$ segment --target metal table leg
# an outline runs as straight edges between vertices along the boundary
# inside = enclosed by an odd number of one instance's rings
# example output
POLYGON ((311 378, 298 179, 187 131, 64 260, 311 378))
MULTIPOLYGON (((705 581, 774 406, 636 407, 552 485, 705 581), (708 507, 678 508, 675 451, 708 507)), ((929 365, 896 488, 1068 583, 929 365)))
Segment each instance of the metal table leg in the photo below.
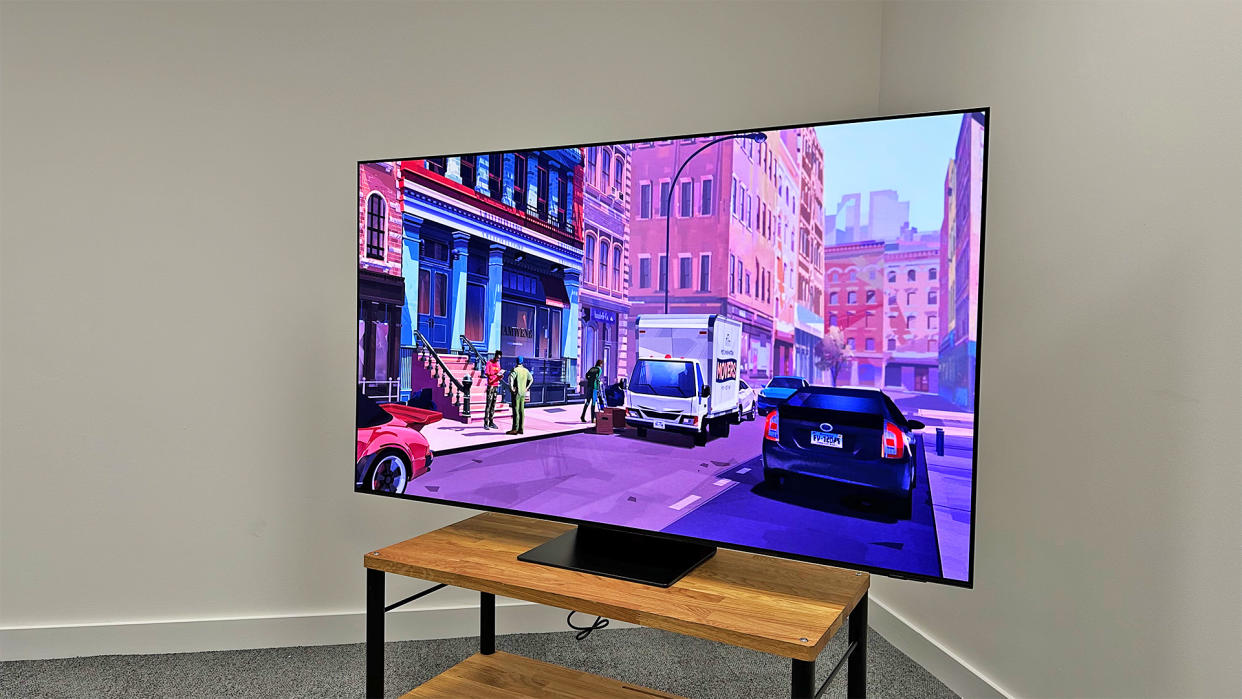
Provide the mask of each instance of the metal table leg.
POLYGON ((366 668, 365 691, 368 698, 379 699, 383 697, 384 687, 384 617, 385 613, 384 594, 384 572, 379 570, 366 569, 366 668))
POLYGON ((480 619, 480 654, 493 654, 495 650, 495 595, 483 592, 481 596, 480 619))
POLYGON ((849 616, 848 623, 848 640, 854 647, 847 661, 847 696, 851 699, 865 699, 867 692, 867 666, 868 606, 869 594, 864 594, 856 607, 849 616))
POLYGON ((812 699, 815 694, 815 661, 804 661, 793 659, 791 677, 791 699, 812 699))

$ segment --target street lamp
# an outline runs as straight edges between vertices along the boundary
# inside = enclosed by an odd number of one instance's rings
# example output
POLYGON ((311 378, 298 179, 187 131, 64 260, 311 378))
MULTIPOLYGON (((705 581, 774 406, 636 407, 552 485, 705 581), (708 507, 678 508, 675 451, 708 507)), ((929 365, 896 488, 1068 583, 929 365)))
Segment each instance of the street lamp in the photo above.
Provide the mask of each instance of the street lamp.
MULTIPOLYGON (((664 213, 666 220, 666 246, 664 260, 663 280, 664 286, 664 313, 669 314, 669 291, 671 287, 671 265, 670 252, 671 230, 671 203, 677 188, 679 176, 689 162, 695 157, 709 147, 715 144, 730 140, 741 139, 747 139, 759 143, 766 141, 767 135, 761 132, 728 135, 714 139, 704 144, 688 157, 677 169, 670 183, 669 191, 664 203, 664 213)), ((658 276, 661 270, 656 270, 658 276)))

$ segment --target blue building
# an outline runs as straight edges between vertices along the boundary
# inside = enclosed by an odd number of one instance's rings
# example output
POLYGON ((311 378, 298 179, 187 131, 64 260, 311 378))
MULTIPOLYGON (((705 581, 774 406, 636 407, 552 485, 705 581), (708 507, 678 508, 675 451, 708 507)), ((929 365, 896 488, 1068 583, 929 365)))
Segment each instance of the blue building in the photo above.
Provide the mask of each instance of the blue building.
POLYGON ((402 161, 404 306, 401 327, 401 346, 409 348, 421 343, 444 355, 487 355, 501 349, 507 369, 521 356, 536 378, 531 397, 532 404, 563 401, 577 374, 579 299, 583 254, 581 188, 583 159, 579 148, 448 157, 402 161))

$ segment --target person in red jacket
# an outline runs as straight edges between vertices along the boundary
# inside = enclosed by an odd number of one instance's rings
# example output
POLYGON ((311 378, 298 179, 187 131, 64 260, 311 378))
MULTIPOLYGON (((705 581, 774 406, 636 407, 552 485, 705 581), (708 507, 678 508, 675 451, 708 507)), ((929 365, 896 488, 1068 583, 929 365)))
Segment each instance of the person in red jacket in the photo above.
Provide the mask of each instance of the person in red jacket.
POLYGON ((486 387, 486 401, 484 429, 499 429, 494 420, 494 415, 500 388, 500 384, 505 372, 501 369, 500 360, 502 355, 501 351, 497 350, 490 361, 485 363, 484 374, 487 382, 486 387))

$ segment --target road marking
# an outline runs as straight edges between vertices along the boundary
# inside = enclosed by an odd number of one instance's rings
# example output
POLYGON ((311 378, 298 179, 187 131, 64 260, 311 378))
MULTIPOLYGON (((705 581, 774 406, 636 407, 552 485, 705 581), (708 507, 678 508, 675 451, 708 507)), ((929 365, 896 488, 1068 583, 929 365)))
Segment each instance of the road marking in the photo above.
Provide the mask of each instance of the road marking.
POLYGON ((669 506, 670 509, 681 510, 690 504, 702 498, 701 496, 695 495, 691 495, 669 506))
POLYGON ((749 467, 745 467, 747 468, 742 468, 737 471, 739 475, 747 473, 751 470, 749 467))
POLYGON ((714 486, 723 486, 733 482, 729 479, 721 479, 714 482, 714 486))

